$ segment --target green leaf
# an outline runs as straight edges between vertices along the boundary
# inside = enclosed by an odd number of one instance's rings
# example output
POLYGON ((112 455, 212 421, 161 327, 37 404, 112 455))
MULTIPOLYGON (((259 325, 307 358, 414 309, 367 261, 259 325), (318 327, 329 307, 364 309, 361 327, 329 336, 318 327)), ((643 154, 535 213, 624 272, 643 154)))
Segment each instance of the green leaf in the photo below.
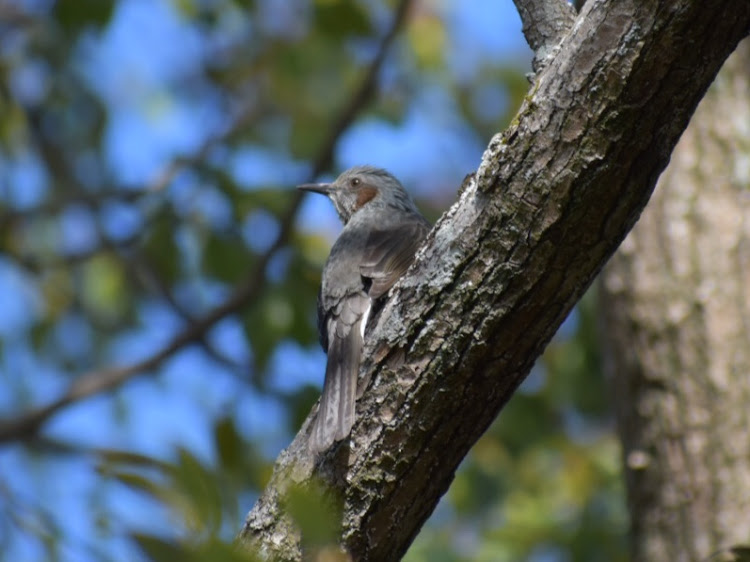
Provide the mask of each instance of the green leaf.
POLYGON ((262 559, 257 557, 247 548, 240 548, 235 544, 231 544, 213 537, 196 545, 183 544, 146 534, 134 533, 130 535, 149 559, 155 562, 172 562, 176 561, 187 562, 257 562, 262 559))
POLYGON ((210 233, 203 249, 203 265, 205 272, 216 279, 230 283, 236 283, 246 276, 251 264, 251 255, 247 250, 243 242, 238 238, 231 238, 215 233, 210 233))
POLYGON ((286 497, 286 509, 300 529, 304 542, 308 545, 318 545, 337 544, 342 514, 342 505, 322 483, 316 482, 309 482, 306 486, 298 485, 291 487, 286 497))
POLYGON ((265 368, 277 345, 281 340, 288 336, 295 318, 289 295, 278 287, 274 287, 264 292, 258 301, 246 315, 243 320, 243 327, 253 349, 255 365, 261 370, 265 368))
POLYGON ((193 559, 197 562, 260 562, 263 558, 256 556, 247 548, 240 547, 238 544, 224 542, 213 537, 198 546, 193 555, 193 559))
POLYGON ((149 264, 155 272, 167 285, 171 285, 177 281, 181 272, 180 253, 175 241, 176 219, 172 214, 162 214, 154 219, 147 233, 143 246, 143 251, 147 258, 149 264))
POLYGON ((130 451, 111 449, 98 449, 97 454, 101 457, 103 470, 110 465, 115 465, 120 467, 127 465, 149 468, 165 469, 169 466, 165 462, 150 456, 145 455, 130 451))
POLYGON ((371 25, 369 19, 360 4, 346 0, 316 0, 314 10, 314 17, 315 27, 326 35, 336 39, 352 35, 366 35, 371 33, 371 25))
POLYGON ((288 335, 292 339, 301 345, 312 345, 318 341, 317 326, 315 322, 315 305, 320 283, 320 266, 311 263, 303 257, 296 247, 295 251, 291 254, 286 277, 281 288, 281 292, 286 295, 293 317, 288 335))
POLYGON ((233 0, 234 4, 238 5, 239 7, 248 12, 252 12, 255 8, 255 0, 233 0))
POLYGON ((143 552, 152 560, 158 562, 170 562, 178 560, 183 561, 189 561, 194 559, 189 552, 182 546, 174 542, 150 535, 135 533, 131 535, 143 552))
POLYGON ((233 470, 242 466, 243 452, 246 445, 239 434, 231 417, 224 417, 217 422, 214 431, 214 439, 220 462, 223 468, 227 470, 233 470))
POLYGON ((131 290, 123 264, 116 255, 109 253, 99 253, 82 266, 82 282, 81 299, 88 311, 103 321, 114 323, 129 312, 131 290))
POLYGON ((218 488, 218 476, 205 468, 196 457, 183 447, 179 449, 179 461, 174 468, 173 479, 175 492, 174 504, 181 512, 189 526, 198 531, 217 532, 221 525, 222 515, 222 508, 221 495, 218 488))
POLYGON ((123 471, 118 469, 114 470, 106 470, 109 475, 128 487, 138 491, 143 492, 150 496, 159 500, 162 500, 164 496, 162 487, 147 477, 139 473, 123 471))
POLYGON ((68 31, 74 33, 78 32, 81 28, 91 25, 99 27, 103 26, 108 23, 112 15, 114 6, 114 0, 57 0, 53 10, 53 16, 60 24, 64 28, 68 31))
POLYGON ((447 42, 445 28, 445 24, 440 18, 430 15, 423 15, 415 19, 409 26, 408 31, 408 37, 417 60, 422 65, 427 68, 441 68, 443 64, 444 54, 447 42))

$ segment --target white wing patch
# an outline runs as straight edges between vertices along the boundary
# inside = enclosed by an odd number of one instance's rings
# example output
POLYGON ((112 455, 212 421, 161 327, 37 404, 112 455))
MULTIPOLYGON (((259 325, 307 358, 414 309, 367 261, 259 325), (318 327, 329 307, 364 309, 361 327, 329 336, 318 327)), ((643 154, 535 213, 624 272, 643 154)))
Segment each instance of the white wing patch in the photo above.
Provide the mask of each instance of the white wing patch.
POLYGON ((372 301, 368 299, 368 305, 361 318, 360 329, 361 337, 364 342, 365 331, 367 323, 372 306, 372 301))

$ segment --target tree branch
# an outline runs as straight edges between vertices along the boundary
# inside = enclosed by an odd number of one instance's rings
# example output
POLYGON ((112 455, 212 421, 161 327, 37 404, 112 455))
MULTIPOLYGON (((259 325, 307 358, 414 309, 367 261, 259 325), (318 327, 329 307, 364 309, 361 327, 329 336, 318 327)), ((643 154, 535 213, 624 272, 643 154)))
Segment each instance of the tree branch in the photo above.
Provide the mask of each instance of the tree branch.
POLYGON ((469 179, 458 201, 434 228, 418 258, 385 305, 364 354, 368 360, 359 373, 368 386, 357 404, 357 419, 350 438, 316 460, 307 454, 308 419, 293 442, 280 456, 268 487, 248 516, 239 539, 275 560, 301 560, 304 541, 284 507, 287 491, 320 478, 343 503, 340 541, 354 560, 399 560, 448 487, 460 462, 514 392, 563 320, 637 219, 688 120, 724 60, 750 28, 750 3, 738 0, 718 4, 696 0, 588 0, 583 20, 570 33, 508 130, 492 139, 474 179, 469 179))
MULTIPOLYGON (((135 376, 155 369, 165 360, 186 345, 200 340, 206 332, 220 320, 257 299, 264 287, 266 269, 273 256, 287 244, 302 197, 301 193, 295 191, 290 205, 280 220, 280 229, 278 237, 265 253, 261 255, 256 266, 257 275, 250 278, 223 303, 206 315, 196 320, 176 335, 162 348, 147 358, 128 365, 97 370, 80 375, 62 396, 46 405, 26 412, 13 419, 0 422, 0 443, 34 436, 52 416, 72 403, 96 394, 114 389, 135 376)), ((373 97, 378 74, 389 49, 406 19, 411 0, 401 0, 396 10, 392 24, 381 40, 376 55, 366 70, 361 83, 336 119, 314 163, 311 175, 313 179, 331 166, 335 146, 342 134, 373 97)))
POLYGON ((576 17, 575 8, 565 0, 513 0, 522 20, 522 30, 527 41, 534 52, 532 67, 536 73, 541 72, 543 68, 554 56, 557 48, 562 40, 572 27, 576 17))

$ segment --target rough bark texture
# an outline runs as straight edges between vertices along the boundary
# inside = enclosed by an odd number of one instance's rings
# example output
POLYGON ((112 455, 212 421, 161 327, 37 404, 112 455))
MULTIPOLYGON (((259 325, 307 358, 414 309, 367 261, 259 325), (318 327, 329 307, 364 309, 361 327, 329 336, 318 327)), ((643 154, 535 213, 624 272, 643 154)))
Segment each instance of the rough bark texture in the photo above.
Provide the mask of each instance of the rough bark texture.
POLYGON ((620 429, 624 447, 635 561, 702 561, 714 552, 741 543, 750 543, 750 40, 746 40, 729 60, 702 102, 681 140, 647 210, 603 274, 603 290, 620 429))
POLYGON ((540 72, 546 64, 553 56, 562 39, 566 36, 575 20, 576 14, 574 7, 566 0, 513 0, 521 18, 523 27, 522 31, 534 53, 534 57, 532 65, 535 72, 540 72))
POLYGON ((316 463, 305 452, 309 421, 279 459, 272 480, 247 519, 240 539, 281 560, 301 560, 300 538, 284 509, 284 496, 289 487, 317 476, 343 499, 342 543, 354 560, 398 561, 452 480, 456 467, 513 393, 564 318, 637 219, 691 114, 724 60, 749 29, 750 5, 746 0, 729 0, 719 3, 696 0, 590 0, 508 130, 493 139, 474 178, 468 179, 457 202, 436 225, 417 261, 387 303, 364 354, 371 359, 360 372, 368 386, 357 404, 357 418, 351 438, 316 463))

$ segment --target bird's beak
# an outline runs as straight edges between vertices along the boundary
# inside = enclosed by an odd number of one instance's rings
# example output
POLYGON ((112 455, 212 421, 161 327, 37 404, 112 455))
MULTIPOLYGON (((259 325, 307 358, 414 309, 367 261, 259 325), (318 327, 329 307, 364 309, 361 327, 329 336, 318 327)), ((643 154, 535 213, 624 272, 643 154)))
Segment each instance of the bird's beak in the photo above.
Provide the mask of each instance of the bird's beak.
POLYGON ((311 183, 307 184, 298 185, 296 189, 318 193, 325 195, 329 195, 333 185, 328 183, 316 184, 311 183))

